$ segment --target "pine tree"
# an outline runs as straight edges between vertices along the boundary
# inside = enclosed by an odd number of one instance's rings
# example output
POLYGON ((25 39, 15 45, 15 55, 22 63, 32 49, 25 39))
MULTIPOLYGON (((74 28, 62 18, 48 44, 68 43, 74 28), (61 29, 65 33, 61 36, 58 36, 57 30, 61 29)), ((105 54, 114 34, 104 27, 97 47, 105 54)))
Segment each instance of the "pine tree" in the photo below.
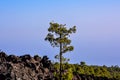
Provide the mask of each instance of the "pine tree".
POLYGON ((66 24, 62 25, 64 24, 61 24, 50 22, 50 27, 48 28, 48 32, 49 32, 46 37, 45 40, 50 42, 50 44, 54 47, 59 47, 60 51, 59 55, 60 57, 60 80, 62 80, 62 72, 61 74, 62 70, 62 59, 63 53, 65 53, 69 51, 73 51, 74 47, 70 45, 71 41, 69 38, 71 36, 69 35, 76 32, 76 26, 72 26, 74 27, 68 29, 66 28, 66 24))

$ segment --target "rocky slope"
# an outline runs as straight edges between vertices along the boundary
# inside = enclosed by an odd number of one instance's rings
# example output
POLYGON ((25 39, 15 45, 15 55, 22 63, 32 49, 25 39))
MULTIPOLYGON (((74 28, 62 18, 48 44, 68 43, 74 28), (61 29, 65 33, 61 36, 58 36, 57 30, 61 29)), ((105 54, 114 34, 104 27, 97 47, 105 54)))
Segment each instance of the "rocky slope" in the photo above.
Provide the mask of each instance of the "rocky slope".
POLYGON ((17 56, 13 55, 9 55, 9 56, 4 53, 5 52, 0 52, 0 80, 52 80, 53 76, 51 68, 51 64, 50 60, 48 60, 47 56, 45 56, 42 58, 37 55, 36 55, 33 57, 32 57, 29 55, 17 56))

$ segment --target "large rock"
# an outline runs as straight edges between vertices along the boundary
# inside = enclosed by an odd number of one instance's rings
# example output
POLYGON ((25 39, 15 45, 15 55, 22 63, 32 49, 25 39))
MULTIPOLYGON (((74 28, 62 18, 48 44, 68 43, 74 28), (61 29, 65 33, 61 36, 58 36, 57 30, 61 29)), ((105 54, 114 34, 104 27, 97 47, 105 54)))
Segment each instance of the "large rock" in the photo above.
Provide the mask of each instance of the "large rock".
POLYGON ((50 77, 54 75, 50 73, 52 72, 51 71, 49 67, 51 63, 50 59, 49 61, 47 57, 43 57, 42 59, 37 55, 33 57, 31 57, 31 56, 27 54, 27 55, 20 56, 10 55, 9 56, 4 53, 5 52, 0 52, 0 80, 52 80, 52 77, 50 77))

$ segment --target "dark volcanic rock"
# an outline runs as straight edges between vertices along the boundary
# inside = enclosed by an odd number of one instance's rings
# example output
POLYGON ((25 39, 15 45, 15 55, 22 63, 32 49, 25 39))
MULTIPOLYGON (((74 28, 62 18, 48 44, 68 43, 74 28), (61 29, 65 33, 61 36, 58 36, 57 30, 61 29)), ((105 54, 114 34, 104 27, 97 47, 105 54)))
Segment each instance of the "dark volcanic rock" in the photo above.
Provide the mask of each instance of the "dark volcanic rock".
POLYGON ((6 62, 7 56, 4 52, 0 52, 0 62, 6 62))
POLYGON ((36 61, 41 61, 41 57, 40 57, 37 55, 35 55, 34 58, 36 61))
POLYGON ((50 71, 49 66, 51 63, 48 59, 47 57, 43 57, 43 59, 41 59, 38 55, 33 57, 31 57, 31 56, 27 54, 27 55, 20 56, 10 55, 9 56, 4 53, 5 52, 0 52, 0 80, 52 80, 52 79, 51 75, 53 75, 50 71))

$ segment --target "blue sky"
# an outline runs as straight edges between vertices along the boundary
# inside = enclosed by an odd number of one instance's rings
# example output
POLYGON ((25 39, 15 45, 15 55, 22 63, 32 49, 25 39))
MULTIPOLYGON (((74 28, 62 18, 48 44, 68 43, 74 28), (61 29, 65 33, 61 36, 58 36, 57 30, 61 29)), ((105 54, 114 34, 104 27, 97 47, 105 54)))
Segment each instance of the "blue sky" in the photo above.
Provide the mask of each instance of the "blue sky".
POLYGON ((47 29, 49 26, 49 22, 53 21, 62 24, 67 24, 67 27, 71 27, 75 25, 77 26, 77 31, 75 34, 71 35, 72 43, 72 44, 75 48, 73 52, 68 53, 64 54, 65 57, 70 58, 70 63, 78 63, 81 61, 85 61, 87 64, 92 65, 109 65, 107 66, 114 65, 120 65, 119 60, 120 62, 120 4, 120 0, 56 0, 4 0, 0 0, 0 49, 8 54, 13 54, 20 55, 29 54, 33 55, 38 54, 41 56, 46 55, 52 60, 54 60, 54 54, 55 56, 59 52, 58 48, 52 48, 49 43, 44 41, 44 39, 47 34, 47 29))

